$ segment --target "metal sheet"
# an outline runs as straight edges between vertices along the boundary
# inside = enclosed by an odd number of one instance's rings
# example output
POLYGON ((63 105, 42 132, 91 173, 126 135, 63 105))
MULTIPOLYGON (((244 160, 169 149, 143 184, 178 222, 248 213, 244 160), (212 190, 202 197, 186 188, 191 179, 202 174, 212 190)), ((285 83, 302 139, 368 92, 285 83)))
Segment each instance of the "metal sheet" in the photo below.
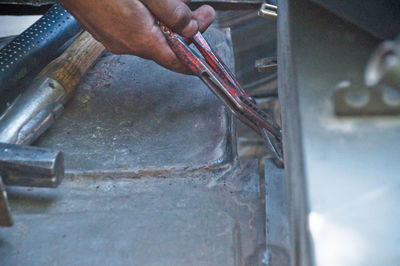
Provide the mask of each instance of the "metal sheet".
MULTIPOLYGON (((258 166, 257 161, 237 163, 231 137, 234 133, 229 115, 210 91, 197 78, 175 74, 148 61, 130 56, 118 56, 106 55, 94 68, 79 87, 77 93, 55 125, 37 144, 48 147, 57 147, 65 153, 68 175, 58 189, 34 188, 8 188, 10 202, 15 222, 11 229, 0 229, 0 265, 98 265, 160 265, 259 265, 264 253, 265 241, 264 224, 265 215, 260 193, 258 166)), ((231 62, 232 52, 224 32, 212 28, 206 35, 226 62, 231 62)))
POLYGON ((322 265, 395 265, 400 261, 400 251, 398 241, 400 233, 398 223, 400 212, 398 205, 400 198, 399 162, 400 154, 397 143, 400 136, 400 117, 383 118, 379 117, 347 118, 337 118, 334 113, 333 97, 334 89, 338 83, 346 80, 354 84, 363 84, 363 71, 370 55, 379 42, 369 34, 335 16, 309 1, 280 1, 280 41, 278 58, 280 66, 280 96, 282 103, 284 131, 288 132, 286 140, 286 158, 293 161, 288 166, 292 221, 292 231, 297 239, 293 251, 301 263, 308 254, 304 241, 307 235, 307 222, 304 218, 305 212, 309 213, 309 224, 314 244, 316 263, 322 265), (303 197, 306 190, 308 194, 309 210, 303 197), (286 98, 281 95, 292 96, 286 98))
POLYGON ((313 265, 312 248, 308 231, 308 210, 304 164, 302 136, 299 109, 298 91, 296 81, 296 75, 294 61, 294 51, 292 47, 292 39, 293 31, 289 20, 292 15, 291 2, 287 0, 281 0, 279 4, 278 29, 277 27, 278 37, 278 78, 278 90, 281 114, 281 122, 283 134, 283 145, 285 157, 285 169, 288 203, 290 238, 290 249, 289 253, 291 260, 291 265, 300 265, 304 266, 313 265))
POLYGON ((366 1, 360 0, 354 0, 350 1, 344 0, 312 0, 316 3, 342 18, 353 24, 372 35, 378 38, 385 39, 394 39, 400 31, 400 5, 399 1, 395 0, 366 1))
MULTIPOLYGON (((147 171, 159 171, 160 176, 166 171, 213 166, 231 161, 235 154, 232 144, 231 117, 219 101, 198 78, 179 74, 163 69, 153 62, 128 55, 119 56, 106 54, 86 76, 78 88, 74 98, 66 105, 64 113, 48 132, 43 135, 35 145, 64 151, 66 174, 93 175, 102 175, 141 176, 147 171)), ((232 52, 226 41, 225 33, 212 28, 206 35, 225 61, 229 63, 232 52)))
POLYGON ((286 189, 286 178, 284 169, 278 168, 271 159, 265 159, 265 184, 266 188, 265 203, 267 217, 266 220, 266 251, 264 257, 264 263, 271 266, 275 265, 284 266, 291 265, 290 250, 290 233, 289 226, 288 205, 286 189))
POLYGON ((262 257, 265 240, 264 233, 263 207, 260 200, 257 166, 257 162, 252 162, 227 172, 215 173, 208 171, 187 172, 184 178, 172 174, 161 178, 124 179, 100 178, 76 178, 64 180, 57 191, 46 189, 8 189, 15 222, 13 227, 9 229, 0 228, 0 265, 9 265, 133 265, 261 265, 257 258, 262 257))

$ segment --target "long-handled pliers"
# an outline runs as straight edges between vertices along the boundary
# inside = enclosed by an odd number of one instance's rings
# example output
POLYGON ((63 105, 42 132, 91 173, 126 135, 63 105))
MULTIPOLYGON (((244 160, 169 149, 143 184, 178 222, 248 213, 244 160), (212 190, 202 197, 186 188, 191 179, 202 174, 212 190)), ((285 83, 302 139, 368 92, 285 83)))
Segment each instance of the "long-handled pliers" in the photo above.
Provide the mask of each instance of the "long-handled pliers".
POLYGON ((184 38, 170 30, 164 23, 158 22, 159 25, 166 38, 169 45, 177 56, 194 74, 198 76, 237 118, 254 130, 265 139, 266 143, 272 151, 277 162, 283 166, 283 161, 281 129, 271 116, 256 105, 255 100, 250 97, 241 87, 239 83, 223 62, 213 51, 211 47, 200 32, 188 40, 193 43, 200 52, 203 57, 199 55, 187 45, 184 38))

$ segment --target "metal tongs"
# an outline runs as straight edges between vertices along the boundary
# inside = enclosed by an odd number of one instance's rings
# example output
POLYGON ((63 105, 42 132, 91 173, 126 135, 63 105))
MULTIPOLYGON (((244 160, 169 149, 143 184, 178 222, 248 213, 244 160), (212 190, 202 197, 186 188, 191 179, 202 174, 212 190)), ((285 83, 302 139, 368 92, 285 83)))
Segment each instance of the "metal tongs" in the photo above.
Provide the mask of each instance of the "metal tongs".
POLYGON ((200 32, 188 40, 195 45, 203 57, 200 56, 186 44, 186 40, 179 35, 173 32, 162 22, 157 22, 166 38, 169 45, 180 60, 195 74, 199 77, 236 117, 263 137, 273 154, 274 158, 278 165, 283 166, 283 159, 281 129, 271 116, 258 107, 254 99, 249 96, 241 87, 239 83, 223 62, 213 51, 211 47, 200 32))

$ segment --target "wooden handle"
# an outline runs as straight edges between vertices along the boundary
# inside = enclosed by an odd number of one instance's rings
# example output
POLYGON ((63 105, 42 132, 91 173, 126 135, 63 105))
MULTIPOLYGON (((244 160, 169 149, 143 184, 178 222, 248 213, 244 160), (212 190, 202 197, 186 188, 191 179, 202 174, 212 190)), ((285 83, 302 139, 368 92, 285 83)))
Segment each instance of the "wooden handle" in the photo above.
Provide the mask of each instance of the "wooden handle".
POLYGON ((85 31, 78 37, 64 53, 54 60, 45 68, 42 71, 39 75, 39 77, 49 77, 59 82, 63 87, 66 92, 67 100, 71 97, 75 89, 87 71, 102 54, 105 50, 104 46, 93 38, 89 33, 85 31))

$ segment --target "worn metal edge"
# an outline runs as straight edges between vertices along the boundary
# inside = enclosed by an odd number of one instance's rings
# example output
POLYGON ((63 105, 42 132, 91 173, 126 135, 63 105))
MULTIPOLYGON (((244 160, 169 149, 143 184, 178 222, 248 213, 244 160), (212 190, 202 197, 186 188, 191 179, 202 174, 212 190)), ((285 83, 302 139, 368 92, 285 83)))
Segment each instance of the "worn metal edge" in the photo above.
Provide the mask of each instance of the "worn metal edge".
POLYGON ((167 168, 153 166, 149 166, 145 168, 135 167, 128 169, 119 169, 107 171, 107 170, 94 171, 82 170, 65 170, 65 177, 72 178, 76 177, 95 178, 113 177, 124 178, 131 178, 154 177, 164 178, 170 176, 184 176, 188 174, 199 172, 218 172, 222 171, 224 172, 235 167, 238 161, 237 146, 236 139, 237 141, 236 133, 236 120, 225 108, 225 116, 223 120, 227 129, 224 140, 220 145, 224 146, 224 152, 221 157, 215 160, 204 163, 200 165, 189 166, 185 165, 178 165, 166 167, 167 168))
POLYGON ((291 244, 290 256, 291 258, 291 265, 314 265, 314 261, 310 236, 308 228, 308 216, 309 210, 306 189, 306 181, 303 156, 303 146, 301 134, 301 128, 299 112, 299 102, 296 72, 293 55, 290 24, 290 0, 283 0, 279 2, 278 31, 278 92, 281 109, 281 115, 283 135, 283 146, 285 157, 285 170, 288 202, 291 244))

